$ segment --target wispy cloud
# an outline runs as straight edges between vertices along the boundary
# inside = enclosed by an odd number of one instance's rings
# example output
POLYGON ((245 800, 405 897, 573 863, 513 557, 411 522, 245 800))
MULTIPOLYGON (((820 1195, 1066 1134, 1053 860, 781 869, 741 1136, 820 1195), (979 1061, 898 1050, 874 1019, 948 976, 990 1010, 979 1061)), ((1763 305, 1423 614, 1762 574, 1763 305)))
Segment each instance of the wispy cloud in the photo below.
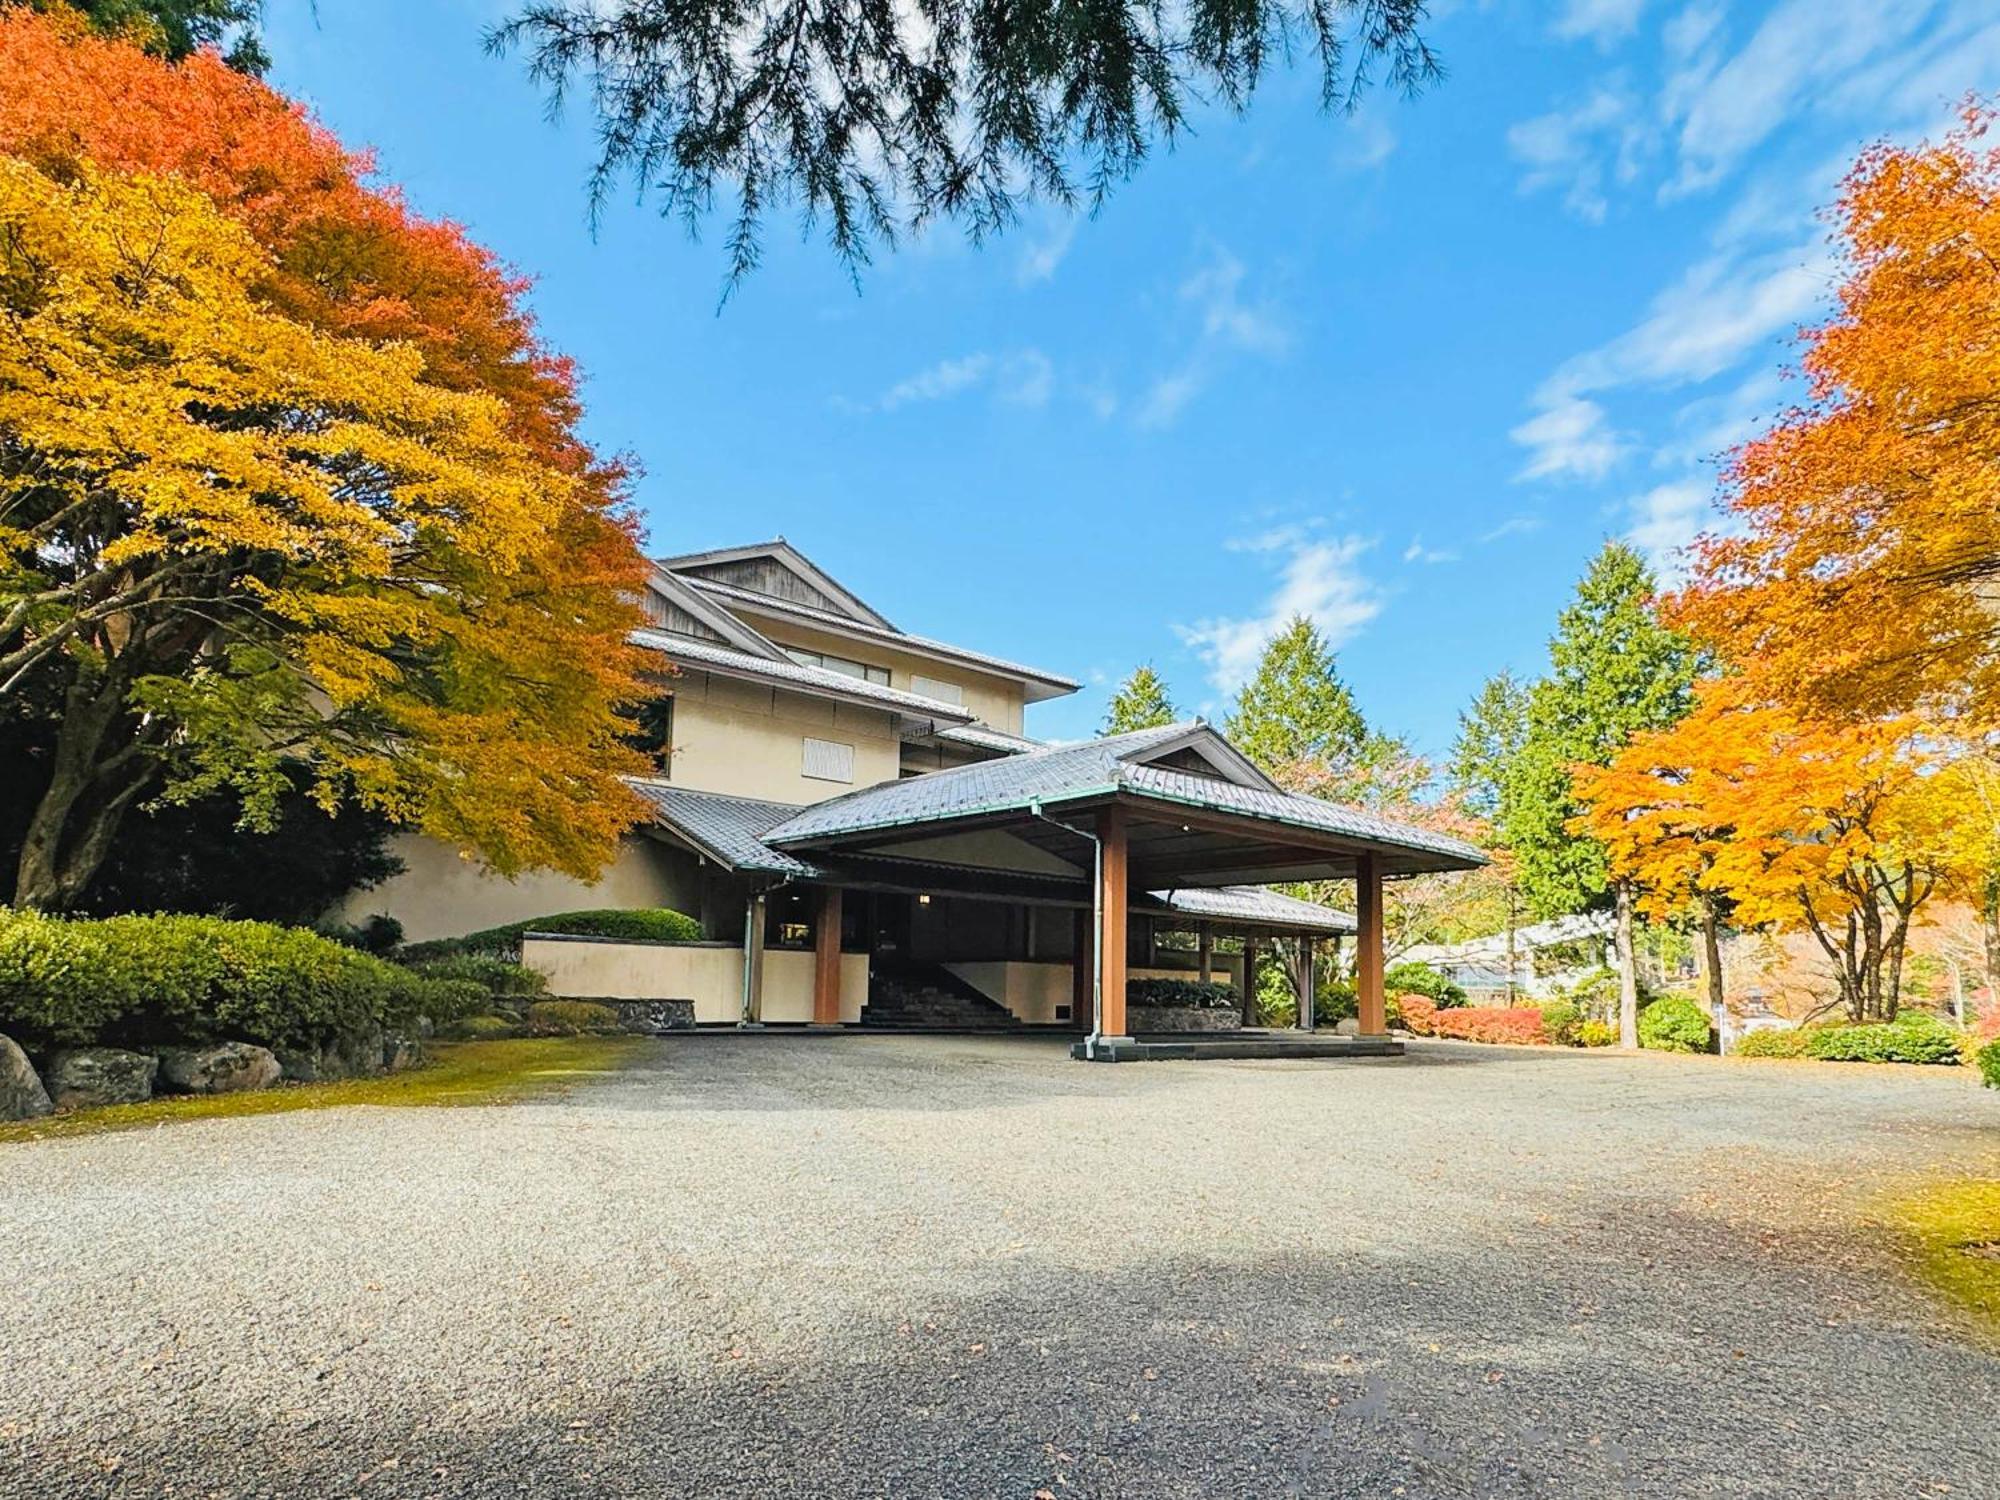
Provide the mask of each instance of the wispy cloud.
POLYGON ((1414 536, 1401 554, 1403 562, 1431 565, 1457 561, 1460 554, 1454 550, 1425 547, 1421 535, 1414 536))
POLYGON ((1185 278, 1176 290, 1176 302, 1196 317, 1192 346, 1176 366, 1152 380, 1133 417, 1141 428, 1158 429, 1171 426, 1231 359, 1240 357, 1279 358, 1289 352, 1293 341, 1288 321, 1273 298, 1246 296, 1247 267, 1225 248, 1217 246, 1204 264, 1185 278))
POLYGON ((1519 187, 1524 194, 1557 189, 1568 212, 1590 223, 1603 223, 1609 207, 1608 191, 1613 185, 1630 183, 1637 177, 1649 139, 1649 128, 1623 78, 1614 77, 1598 84, 1578 103, 1515 124, 1508 131, 1509 151, 1523 169, 1519 187))
POLYGON ((1078 217, 1073 214, 1066 214, 1047 227, 1045 231, 1029 239, 1017 265, 1017 279, 1023 286, 1051 280, 1072 246, 1078 229, 1078 217))
POLYGON ((1564 0, 1550 29, 1556 36, 1566 39, 1590 39, 1605 47, 1633 34, 1647 0, 1564 0))
POLYGON ((1337 170, 1349 173, 1368 172, 1383 165, 1394 155, 1399 143, 1397 133, 1382 116, 1378 107, 1359 109, 1342 127, 1334 145, 1334 165, 1337 170))
POLYGON ((1001 355, 979 352, 942 360, 890 386, 872 401, 858 402, 846 400, 837 403, 854 411, 889 413, 910 405, 941 401, 982 390, 996 400, 1010 404, 1032 407, 1046 406, 1056 390, 1055 364, 1039 349, 1028 348, 1001 355))
POLYGON ((1505 519, 1479 536, 1476 540, 1482 545, 1490 544, 1511 536, 1531 533, 1540 529, 1545 524, 1541 517, 1530 514, 1516 514, 1505 519))
POLYGON ((1685 573, 1686 547, 1706 528, 1713 517, 1713 485, 1692 479, 1662 484, 1628 502, 1631 523, 1626 538, 1645 555, 1661 578, 1669 583, 1678 581, 1685 573))
POLYGON ((1176 627, 1177 633, 1208 665, 1210 682, 1223 694, 1234 693, 1252 674, 1265 644, 1296 616, 1303 615, 1314 622, 1335 648, 1352 639, 1382 608, 1380 593, 1360 564, 1374 543, 1360 536, 1326 537, 1316 535, 1317 527, 1303 526, 1268 532, 1234 548, 1263 558, 1278 571, 1273 587, 1257 612, 1249 616, 1212 618, 1176 627))

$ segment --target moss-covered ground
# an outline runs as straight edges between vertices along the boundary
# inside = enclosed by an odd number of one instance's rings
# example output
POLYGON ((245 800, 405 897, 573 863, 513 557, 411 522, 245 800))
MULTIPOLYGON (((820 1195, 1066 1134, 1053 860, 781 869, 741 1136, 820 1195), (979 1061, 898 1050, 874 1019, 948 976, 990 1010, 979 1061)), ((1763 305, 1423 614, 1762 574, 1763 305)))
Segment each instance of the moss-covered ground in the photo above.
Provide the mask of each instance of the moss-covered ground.
POLYGON ((423 1066, 391 1075, 314 1084, 290 1084, 268 1090, 220 1095, 159 1097, 145 1103, 66 1113, 0 1125, 0 1144, 157 1127, 181 1122, 350 1106, 425 1107, 493 1104, 558 1093, 583 1078, 616 1070, 644 1040, 631 1037, 583 1036, 435 1044, 432 1057, 423 1066))

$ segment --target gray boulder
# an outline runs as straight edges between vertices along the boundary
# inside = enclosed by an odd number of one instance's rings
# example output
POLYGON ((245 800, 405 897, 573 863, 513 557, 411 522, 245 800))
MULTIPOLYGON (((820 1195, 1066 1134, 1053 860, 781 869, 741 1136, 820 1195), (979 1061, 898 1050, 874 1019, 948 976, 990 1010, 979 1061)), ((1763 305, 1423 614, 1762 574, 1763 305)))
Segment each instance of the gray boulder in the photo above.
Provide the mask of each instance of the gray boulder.
POLYGON ((1358 1019, 1350 1017, 1342 1019, 1336 1023, 1335 1028, 1336 1033, 1343 1036, 1356 1036, 1360 1034, 1360 1027, 1358 1019))
POLYGON ((39 1077, 21 1048, 9 1038, 0 1035, 0 1121, 20 1120, 45 1115, 52 1111, 53 1105, 39 1077))
POLYGON ((423 1052, 422 1040, 418 1035, 392 1032, 384 1034, 382 1052, 382 1068, 388 1072, 400 1072, 416 1066, 422 1060, 423 1052))
POLYGON ((227 1042, 204 1048, 167 1049, 161 1054, 158 1084, 164 1091, 193 1094, 216 1094, 265 1089, 276 1085, 282 1077, 282 1067, 274 1054, 263 1047, 245 1043, 227 1042))
POLYGON ((112 1048, 94 1047, 61 1050, 52 1055, 45 1070, 45 1083, 57 1108, 93 1108, 143 1102, 151 1098, 159 1060, 149 1055, 112 1048))

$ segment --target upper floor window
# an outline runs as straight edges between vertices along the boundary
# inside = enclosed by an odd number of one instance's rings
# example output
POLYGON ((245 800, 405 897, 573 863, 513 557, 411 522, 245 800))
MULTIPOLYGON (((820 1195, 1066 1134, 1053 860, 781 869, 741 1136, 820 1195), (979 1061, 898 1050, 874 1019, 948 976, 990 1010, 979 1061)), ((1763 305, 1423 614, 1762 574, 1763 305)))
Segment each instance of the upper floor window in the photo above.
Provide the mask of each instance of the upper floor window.
POLYGON ((918 674, 912 677, 911 690, 918 695, 961 706, 964 704, 964 689, 958 684, 918 674))
POLYGON ((792 660, 801 665, 816 667, 887 687, 891 681, 889 669, 849 659, 817 652, 787 647, 785 652, 792 660))
POLYGON ((854 777, 855 748, 852 744, 805 736, 803 743, 802 775, 806 778, 852 784, 854 777))

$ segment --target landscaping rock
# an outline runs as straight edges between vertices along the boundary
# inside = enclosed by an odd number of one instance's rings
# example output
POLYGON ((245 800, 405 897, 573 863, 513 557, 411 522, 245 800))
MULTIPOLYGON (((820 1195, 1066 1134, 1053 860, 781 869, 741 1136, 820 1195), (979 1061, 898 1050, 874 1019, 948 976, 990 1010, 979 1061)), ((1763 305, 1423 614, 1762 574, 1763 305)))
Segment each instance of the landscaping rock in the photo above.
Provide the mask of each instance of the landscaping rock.
POLYGON ((54 1109, 49 1095, 24 1052, 9 1038, 0 1035, 0 1121, 20 1120, 48 1114, 54 1109))
POLYGON ((661 999, 637 1001, 603 1001, 616 1012, 621 1030, 631 1033, 653 1035, 695 1030, 694 1002, 689 999, 661 999))
POLYGON ((143 1102, 152 1097, 154 1080, 160 1065, 157 1057, 113 1048, 79 1048, 57 1051, 49 1060, 44 1081, 56 1108, 95 1108, 143 1102))
POLYGON ((321 1076, 343 1078, 376 1076, 384 1072, 385 1038, 381 1031, 370 1032, 340 1038, 322 1049, 323 1065, 330 1070, 337 1068, 338 1072, 328 1071, 321 1076))
POLYGON ((1133 1034, 1148 1033, 1229 1032, 1242 1029, 1241 1011, 1235 1008, 1127 1004, 1127 1030, 1133 1034))
POLYGON ((277 1057, 268 1049, 250 1044, 230 1042, 204 1048, 166 1049, 161 1056, 158 1083, 162 1091, 193 1094, 216 1094, 258 1090, 275 1086, 284 1074, 277 1057))
POLYGON ((422 1040, 415 1034, 385 1033, 383 1038, 382 1067, 392 1073, 406 1070, 415 1066, 423 1060, 422 1040))
POLYGON ((1334 1027, 1336 1034, 1347 1036, 1356 1036, 1360 1034, 1360 1027, 1358 1019, 1351 1017, 1339 1020, 1334 1027))

